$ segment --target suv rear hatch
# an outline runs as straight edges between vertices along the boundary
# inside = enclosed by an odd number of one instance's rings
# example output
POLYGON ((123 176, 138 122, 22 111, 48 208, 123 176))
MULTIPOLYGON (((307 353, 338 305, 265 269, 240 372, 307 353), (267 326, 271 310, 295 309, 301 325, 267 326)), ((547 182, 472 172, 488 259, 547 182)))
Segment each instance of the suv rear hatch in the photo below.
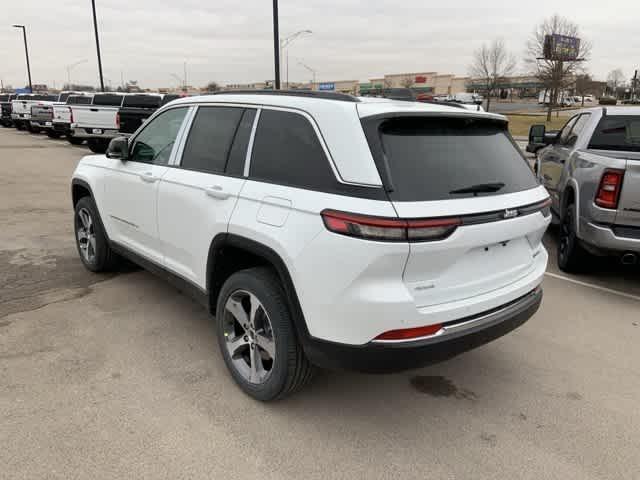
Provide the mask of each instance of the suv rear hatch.
POLYGON ((640 227, 640 115, 606 115, 600 121, 593 134, 588 148, 601 155, 625 160, 626 163, 622 186, 618 202, 615 223, 621 226, 640 227))
POLYGON ((370 147, 392 204, 401 219, 435 219, 455 226, 446 237, 430 241, 410 242, 410 251, 402 278, 414 297, 417 308, 462 300, 489 292, 511 284, 531 273, 536 267, 535 259, 542 249, 541 240, 549 220, 548 195, 537 183, 531 169, 508 133, 506 121, 494 117, 462 112, 445 116, 405 115, 394 114, 392 118, 374 117, 362 121, 370 147))

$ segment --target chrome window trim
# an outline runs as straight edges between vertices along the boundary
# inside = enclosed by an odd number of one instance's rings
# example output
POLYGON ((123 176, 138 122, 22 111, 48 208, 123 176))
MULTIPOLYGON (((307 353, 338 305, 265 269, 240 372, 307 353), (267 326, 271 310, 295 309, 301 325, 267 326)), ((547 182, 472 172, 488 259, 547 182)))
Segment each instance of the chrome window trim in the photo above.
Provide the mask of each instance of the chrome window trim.
POLYGON ((185 145, 193 120, 197 114, 198 106, 190 106, 177 136, 173 152, 168 165, 173 166, 180 166, 185 145))

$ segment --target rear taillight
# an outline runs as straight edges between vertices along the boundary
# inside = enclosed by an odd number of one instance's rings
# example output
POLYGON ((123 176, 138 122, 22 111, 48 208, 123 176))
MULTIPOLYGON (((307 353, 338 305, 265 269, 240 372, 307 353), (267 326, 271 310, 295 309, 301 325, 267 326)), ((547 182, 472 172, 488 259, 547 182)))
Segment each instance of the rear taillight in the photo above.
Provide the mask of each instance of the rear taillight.
POLYGON ((329 231, 340 234, 370 240, 405 242, 417 242, 441 240, 450 236, 461 223, 460 218, 406 219, 379 217, 329 210, 320 212, 326 227, 329 231))
POLYGON ((614 170, 610 169, 605 171, 601 179, 599 187, 596 195, 595 202, 599 207, 610 209, 617 209, 620 193, 622 186, 624 174, 624 170, 614 170))
POLYGON ((70 123, 74 123, 73 111, 70 107, 69 109, 70 115, 70 123))
POLYGON ((119 131, 120 128, 120 116, 119 111, 116 115, 116 126, 119 131))
POLYGON ((435 324, 433 325, 388 331, 376 337, 373 341, 408 341, 431 336, 437 334, 442 328, 442 324, 435 324))

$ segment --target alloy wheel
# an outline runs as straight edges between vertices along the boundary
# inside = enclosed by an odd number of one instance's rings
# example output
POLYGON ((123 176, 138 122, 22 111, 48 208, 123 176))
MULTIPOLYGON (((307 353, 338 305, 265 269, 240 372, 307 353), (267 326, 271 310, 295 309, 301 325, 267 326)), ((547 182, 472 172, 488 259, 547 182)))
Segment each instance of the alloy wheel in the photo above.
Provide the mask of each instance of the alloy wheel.
POLYGON ((96 253, 96 239, 93 221, 91 214, 86 208, 82 208, 78 212, 76 220, 76 232, 79 249, 84 260, 90 264, 95 263, 96 253))
POLYGON ((223 331, 225 344, 233 366, 246 381, 253 384, 262 384, 267 380, 273 368, 276 357, 275 337, 267 311, 255 295, 245 290, 237 290, 227 298, 223 315, 223 331))

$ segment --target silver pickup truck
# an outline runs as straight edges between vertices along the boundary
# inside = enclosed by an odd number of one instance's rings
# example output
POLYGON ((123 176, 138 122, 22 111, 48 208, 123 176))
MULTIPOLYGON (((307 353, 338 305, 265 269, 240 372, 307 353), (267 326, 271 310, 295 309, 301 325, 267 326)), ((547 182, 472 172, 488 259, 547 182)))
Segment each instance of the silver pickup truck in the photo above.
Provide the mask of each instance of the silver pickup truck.
POLYGON ((563 271, 572 272, 583 270, 589 266, 589 255, 616 256, 625 264, 636 264, 640 256, 640 107, 599 107, 581 111, 569 119, 560 132, 545 132, 545 125, 533 125, 530 130, 527 151, 538 154, 535 169, 541 183, 545 185, 551 196, 553 215, 560 225, 558 253, 558 265, 563 271))

